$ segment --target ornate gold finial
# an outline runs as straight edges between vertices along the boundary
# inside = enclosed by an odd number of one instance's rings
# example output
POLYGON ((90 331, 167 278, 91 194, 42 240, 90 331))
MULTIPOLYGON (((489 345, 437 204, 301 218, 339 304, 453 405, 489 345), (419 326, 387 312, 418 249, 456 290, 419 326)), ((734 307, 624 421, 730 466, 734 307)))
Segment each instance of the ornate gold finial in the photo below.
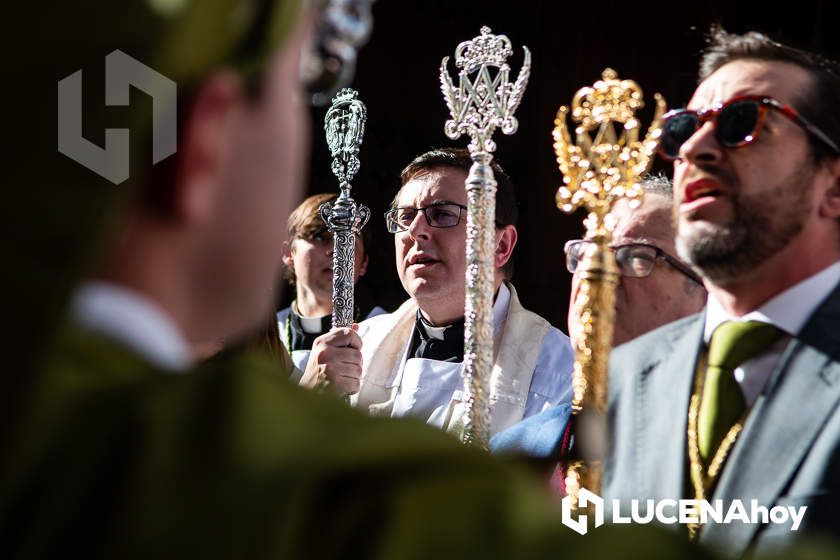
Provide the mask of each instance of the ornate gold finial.
POLYGON ((661 133, 661 119, 666 107, 664 98, 658 93, 654 95, 657 104, 654 119, 643 141, 639 141, 640 124, 634 113, 644 106, 641 88, 633 80, 619 80, 615 71, 607 67, 602 74, 602 78, 590 87, 581 88, 573 98, 571 119, 579 124, 575 129, 576 144, 572 143, 566 121, 569 110, 564 106, 558 110, 553 133, 555 151, 560 169, 564 176, 564 186, 559 189, 557 195, 557 206, 568 213, 582 207, 596 214, 596 222, 602 222, 614 203, 620 198, 639 199, 641 195, 639 180, 649 170, 661 133))

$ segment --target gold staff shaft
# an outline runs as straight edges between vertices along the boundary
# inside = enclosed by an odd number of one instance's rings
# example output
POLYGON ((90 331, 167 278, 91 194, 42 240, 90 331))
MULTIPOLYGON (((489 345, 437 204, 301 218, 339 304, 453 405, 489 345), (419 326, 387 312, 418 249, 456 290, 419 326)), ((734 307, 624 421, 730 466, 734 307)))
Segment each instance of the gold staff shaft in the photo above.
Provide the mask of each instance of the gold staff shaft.
POLYGON ((594 243, 589 245, 578 269, 579 285, 574 308, 582 310, 578 323, 583 327, 580 335, 574 339, 575 360, 573 376, 573 412, 575 416, 575 430, 581 442, 579 448, 581 459, 570 464, 567 475, 566 488, 570 495, 577 496, 581 487, 585 487, 595 492, 599 491, 601 484, 602 458, 606 444, 604 440, 605 430, 603 424, 607 406, 608 368, 608 358, 612 343, 615 309, 615 292, 618 282, 618 268, 606 234, 589 239, 594 243))

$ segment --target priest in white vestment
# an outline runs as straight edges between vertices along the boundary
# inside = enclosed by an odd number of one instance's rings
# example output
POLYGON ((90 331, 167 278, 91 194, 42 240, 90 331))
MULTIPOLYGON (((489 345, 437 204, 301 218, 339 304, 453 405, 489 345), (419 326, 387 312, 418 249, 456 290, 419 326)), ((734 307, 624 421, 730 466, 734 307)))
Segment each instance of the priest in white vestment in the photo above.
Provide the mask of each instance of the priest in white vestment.
MULTIPOLYGON (((465 184, 472 161, 466 150, 442 149, 422 154, 403 171, 401 187, 386 217, 389 231, 395 235, 397 273, 410 298, 396 312, 365 320, 358 327, 362 360, 358 393, 351 398, 351 403, 377 416, 413 416, 447 430, 458 430, 462 424, 465 399, 462 376, 466 256, 466 197, 465 184)), ((491 385, 491 435, 539 412, 571 401, 571 375, 574 357, 568 338, 538 315, 523 308, 509 278, 511 271, 511 257, 516 241, 516 205, 510 180, 498 164, 493 164, 497 184, 495 245, 494 362, 491 385)), ((327 357, 333 352, 349 356, 356 345, 356 333, 334 335, 345 347, 327 348, 318 354, 327 357)), ((320 358, 316 358, 306 372, 313 380, 320 358)), ((322 370, 328 373, 329 360, 323 359, 322 370)))

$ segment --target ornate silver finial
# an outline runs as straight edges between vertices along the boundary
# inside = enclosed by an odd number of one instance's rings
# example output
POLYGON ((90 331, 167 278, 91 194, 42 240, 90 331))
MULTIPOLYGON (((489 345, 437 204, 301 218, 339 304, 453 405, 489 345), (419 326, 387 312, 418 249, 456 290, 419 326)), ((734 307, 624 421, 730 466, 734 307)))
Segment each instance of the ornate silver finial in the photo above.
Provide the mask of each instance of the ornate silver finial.
POLYGON ((452 118, 445 123, 445 131, 448 137, 455 139, 466 133, 471 137, 470 151, 494 152, 495 144, 490 137, 498 126, 505 135, 513 134, 517 130, 518 122, 513 114, 519 105, 529 78, 531 57, 528 48, 524 46, 524 62, 515 83, 509 83, 510 68, 505 60, 513 53, 510 41, 505 35, 493 35, 489 27, 483 26, 479 37, 460 43, 455 50, 455 65, 459 70, 459 86, 455 87, 447 69, 448 57, 443 58, 440 70, 441 89, 452 118))
POLYGON ((337 93, 325 117, 325 128, 327 143, 333 160, 332 165, 332 170, 340 182, 342 189, 349 188, 349 183, 358 171, 360 164, 358 156, 360 146, 362 142, 366 120, 366 107, 358 98, 358 92, 349 88, 344 88, 337 93))
POLYGON ((333 327, 349 327, 354 321, 354 265, 355 237, 368 221, 371 212, 365 205, 357 205, 350 195, 351 181, 360 168, 359 152, 363 137, 366 119, 366 109, 354 89, 344 88, 337 93, 325 117, 326 140, 333 159, 331 169, 340 182, 340 194, 333 204, 325 203, 320 206, 319 214, 334 237, 333 270, 333 327))

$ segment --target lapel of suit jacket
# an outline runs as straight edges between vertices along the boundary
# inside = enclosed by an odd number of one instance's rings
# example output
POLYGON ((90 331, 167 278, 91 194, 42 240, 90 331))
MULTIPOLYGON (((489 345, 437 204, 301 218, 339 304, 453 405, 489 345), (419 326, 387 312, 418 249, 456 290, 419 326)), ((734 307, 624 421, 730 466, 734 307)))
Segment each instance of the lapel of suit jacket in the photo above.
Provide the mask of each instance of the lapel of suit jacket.
MULTIPOLYGON (((840 329, 840 285, 818 308, 798 336, 789 343, 778 365, 750 413, 719 481, 714 498, 724 500, 724 508, 731 499, 756 500, 763 506, 771 507, 786 488, 819 433, 840 399, 840 329)), ((732 523, 709 525, 701 534, 701 540, 722 542, 737 555, 746 549, 761 526, 757 524, 732 523)))
POLYGON ((674 333, 670 339, 663 341, 670 350, 664 358, 640 374, 634 395, 636 424, 633 428, 636 441, 638 496, 679 499, 684 495, 686 476, 686 436, 688 407, 697 360, 702 343, 705 313, 700 313, 682 329, 674 333))

